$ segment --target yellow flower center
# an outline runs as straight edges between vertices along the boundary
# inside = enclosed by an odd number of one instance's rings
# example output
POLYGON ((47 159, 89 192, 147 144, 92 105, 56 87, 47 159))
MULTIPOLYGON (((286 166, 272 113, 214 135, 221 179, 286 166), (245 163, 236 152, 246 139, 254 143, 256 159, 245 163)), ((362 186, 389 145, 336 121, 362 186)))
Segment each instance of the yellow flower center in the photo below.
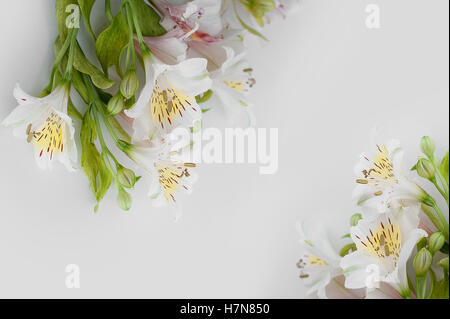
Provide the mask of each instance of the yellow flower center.
POLYGON ((153 94, 151 100, 151 112, 153 121, 160 123, 161 127, 164 128, 167 124, 171 125, 178 116, 183 117, 183 113, 189 108, 191 108, 195 111, 198 111, 192 106, 195 99, 194 97, 187 96, 177 91, 170 87, 165 90, 161 89, 157 82, 153 90, 153 94))
POLYGON ((54 154, 60 152, 62 153, 64 151, 63 128, 63 120, 60 116, 53 112, 52 112, 39 130, 32 132, 28 132, 30 143, 31 139, 36 148, 40 149, 40 157, 42 157, 44 153, 50 153, 50 159, 52 159, 54 154))
POLYGON ((244 93, 246 90, 246 83, 238 81, 224 81, 224 82, 226 85, 240 93, 244 93))
POLYGON ((190 176, 188 168, 195 167, 195 164, 187 163, 182 163, 178 165, 173 164, 166 166, 155 164, 159 174, 159 182, 161 186, 164 196, 167 202, 176 202, 175 195, 181 185, 183 187, 187 190, 186 186, 182 185, 182 181, 183 177, 188 177, 190 176))
POLYGON ((375 230, 370 229, 367 238, 360 238, 359 236, 355 235, 358 240, 357 247, 358 250, 366 251, 378 258, 385 264, 392 262, 392 266, 395 267, 397 263, 400 254, 402 238, 400 228, 397 224, 393 224, 389 217, 386 225, 381 221, 375 230))
POLYGON ((397 179, 394 173, 394 167, 391 159, 385 145, 381 145, 383 146, 378 146, 378 151, 372 164, 369 170, 363 170, 362 172, 364 175, 365 179, 356 180, 359 183, 364 184, 368 184, 372 186, 377 187, 381 184, 389 183, 398 183, 397 179))
POLYGON ((320 258, 312 254, 307 254, 303 256, 303 258, 297 263, 297 267, 301 270, 300 278, 307 278, 310 276, 309 275, 305 269, 306 266, 326 266, 329 264, 320 258))

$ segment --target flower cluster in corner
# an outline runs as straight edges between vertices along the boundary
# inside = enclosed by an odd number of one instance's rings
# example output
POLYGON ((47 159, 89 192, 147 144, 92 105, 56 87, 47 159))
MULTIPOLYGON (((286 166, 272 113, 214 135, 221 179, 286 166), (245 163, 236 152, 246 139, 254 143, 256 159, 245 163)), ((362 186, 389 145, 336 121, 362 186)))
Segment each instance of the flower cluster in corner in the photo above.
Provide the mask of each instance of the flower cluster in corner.
POLYGON ((183 162, 183 153, 191 151, 193 145, 174 145, 172 134, 175 128, 192 129, 199 126, 206 112, 220 110, 231 125, 252 126, 251 103, 247 97, 249 89, 255 84, 250 65, 246 59, 246 40, 249 36, 265 38, 261 29, 277 17, 283 18, 297 6, 299 0, 196 0, 174 3, 168 0, 123 0, 113 13, 110 0, 104 0, 105 14, 108 24, 104 30, 93 32, 90 15, 95 1, 56 0, 56 16, 59 34, 55 42, 55 61, 48 85, 39 97, 29 96, 17 86, 13 92, 19 104, 3 122, 5 126, 13 128, 14 134, 32 144, 38 166, 43 169, 52 168, 54 162, 60 162, 71 171, 81 166, 86 175, 98 206, 112 185, 117 190, 117 203, 124 210, 130 210, 132 203, 130 192, 139 180, 135 170, 140 170, 150 181, 149 196, 155 206, 172 206, 179 215, 179 196, 190 193, 196 180, 195 163, 183 162), (89 60, 78 40, 79 33, 86 30, 95 44, 96 61, 89 60), (82 102, 77 108, 72 100, 75 91, 82 102), (141 84, 137 74, 142 70, 145 75, 145 82, 141 84), (128 160, 136 169, 129 169, 124 162, 128 160), (85 27, 80 30, 82 19, 85 27))
POLYGON ((300 242, 304 254, 298 264, 300 275, 308 289, 308 294, 315 294, 321 298, 368 298, 449 299, 449 224, 449 152, 442 159, 436 156, 435 144, 431 138, 423 137, 420 144, 422 153, 417 162, 409 171, 402 166, 403 151, 398 140, 379 141, 375 132, 371 152, 363 153, 355 167, 355 188, 352 196, 359 211, 350 218, 350 232, 340 238, 329 238, 328 233, 320 229, 313 222, 310 226, 304 222, 299 224, 300 242), (422 181, 412 177, 413 170, 422 181), (428 192, 423 188, 435 188, 428 192))

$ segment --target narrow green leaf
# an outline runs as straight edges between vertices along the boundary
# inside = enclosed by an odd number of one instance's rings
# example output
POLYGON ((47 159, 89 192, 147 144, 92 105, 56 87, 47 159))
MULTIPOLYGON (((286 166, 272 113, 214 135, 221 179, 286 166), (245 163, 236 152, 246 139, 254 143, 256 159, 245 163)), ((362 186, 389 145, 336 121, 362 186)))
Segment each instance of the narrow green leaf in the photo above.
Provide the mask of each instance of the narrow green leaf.
POLYGON ((89 94, 87 89, 85 85, 80 72, 76 70, 74 70, 72 77, 72 84, 78 93, 86 104, 89 104, 89 94))
POLYGON ((68 110, 68 115, 73 119, 75 119, 79 121, 82 121, 83 117, 76 107, 74 105, 71 99, 69 97, 68 110))
MULTIPOLYGON (((111 87, 115 83, 108 79, 103 72, 91 63, 85 56, 78 43, 75 48, 74 65, 75 70, 90 76, 94 85, 102 89, 106 89, 111 87)), ((55 55, 57 55, 61 48, 63 44, 60 36, 55 41, 54 47, 55 55)), ((83 82, 80 76, 75 73, 74 71, 72 80, 73 82, 77 81, 76 89, 81 88, 79 84, 83 82), (78 76, 78 80, 76 77, 78 76)), ((62 69, 64 69, 67 62, 67 58, 64 58, 61 64, 62 69)), ((82 95, 83 99, 86 101, 85 97, 87 98, 87 91, 83 90, 86 92, 80 92, 79 90, 80 96, 82 93, 86 93, 86 95, 82 95)))
POLYGON ((92 81, 96 87, 103 89, 107 89, 114 85, 114 82, 107 78, 105 74, 88 60, 81 49, 78 43, 77 44, 75 52, 74 65, 75 69, 79 71, 84 74, 90 75, 92 81))
POLYGON ((80 7, 82 15, 83 15, 85 22, 87 28, 90 33, 95 40, 95 35, 92 29, 91 23, 90 21, 90 17, 92 9, 93 6, 96 0, 78 0, 78 3, 80 7))
POLYGON ((111 185, 112 181, 112 175, 105 163, 102 157, 98 151, 94 143, 97 137, 95 123, 90 114, 89 109, 85 114, 83 119, 80 138, 82 147, 81 164, 83 170, 88 178, 91 189, 96 199, 97 203, 95 210, 96 212, 98 208, 98 205, 104 197, 111 185))
POLYGON ((128 44, 128 25, 121 11, 113 20, 110 26, 100 34, 96 42, 96 52, 99 59, 103 68, 104 72, 108 73, 107 72, 110 66, 119 65, 119 61, 122 49, 128 44))
POLYGON ((136 9, 137 13, 137 19, 140 26, 143 35, 152 37, 164 35, 167 31, 160 25, 161 18, 157 12, 153 8, 146 4, 144 0, 132 0, 136 9))

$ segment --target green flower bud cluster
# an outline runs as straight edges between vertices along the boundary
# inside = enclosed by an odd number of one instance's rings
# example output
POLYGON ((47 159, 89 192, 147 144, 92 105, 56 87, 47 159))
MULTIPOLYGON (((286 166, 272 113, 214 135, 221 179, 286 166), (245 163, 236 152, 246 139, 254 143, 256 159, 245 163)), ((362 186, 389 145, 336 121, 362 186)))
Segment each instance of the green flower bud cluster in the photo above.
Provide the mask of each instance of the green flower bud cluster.
POLYGON ((122 210, 127 211, 131 209, 132 201, 132 196, 124 189, 133 189, 136 183, 139 181, 140 177, 136 177, 135 173, 130 169, 126 168, 122 166, 118 166, 117 173, 115 181, 116 187, 118 190, 117 202, 119 206, 122 210))
POLYGON ((120 89, 118 93, 110 99, 107 105, 107 110, 109 115, 114 116, 119 114, 125 109, 123 108, 128 108, 134 104, 134 97, 139 87, 139 81, 135 71, 130 69, 125 75, 122 80, 120 84, 120 89), (126 102, 131 100, 131 105, 126 102))
POLYGON ((415 270, 418 277, 422 277, 426 275, 431 266, 435 254, 442 249, 445 243, 445 238, 442 232, 439 231, 432 234, 429 239, 423 238, 417 243, 418 252, 414 259, 413 264, 415 270))

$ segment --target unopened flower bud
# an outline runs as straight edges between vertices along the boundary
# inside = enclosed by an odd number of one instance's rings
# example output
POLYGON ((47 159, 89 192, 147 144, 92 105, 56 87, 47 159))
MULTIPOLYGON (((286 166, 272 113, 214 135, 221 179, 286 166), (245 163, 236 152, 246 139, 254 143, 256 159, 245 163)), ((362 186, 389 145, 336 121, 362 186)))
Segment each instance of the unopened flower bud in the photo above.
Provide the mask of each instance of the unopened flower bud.
POLYGON ((428 136, 424 136, 421 140, 420 145, 420 147, 422 151, 427 157, 432 158, 434 157, 435 148, 435 144, 433 140, 429 137, 428 136))
POLYGON ((357 225, 360 219, 362 219, 362 218, 361 214, 357 213, 358 214, 355 214, 351 217, 350 221, 350 225, 353 227, 357 225))
POLYGON ((416 272, 417 276, 422 276, 426 274, 430 267, 432 263, 433 258, 431 254, 426 248, 422 248, 417 254, 414 259, 413 264, 414 268, 416 272))
POLYGON ((120 113, 123 109, 125 105, 124 96, 123 98, 122 94, 118 93, 118 94, 111 98, 108 103, 107 108, 108 114, 114 116, 120 113))
POLYGON ((122 210, 126 211, 130 210, 132 203, 132 199, 130 194, 126 192, 123 188, 120 188, 119 191, 117 199, 117 202, 119 206, 122 210))
POLYGON ((135 173, 131 170, 127 168, 123 167, 122 167, 118 169, 117 176, 118 181, 120 185, 126 188, 133 188, 136 182, 136 177, 135 173))
POLYGON ((441 259, 438 263, 438 265, 442 267, 445 272, 448 273, 449 271, 449 257, 448 257, 441 259))
POLYGON ((127 72, 121 82, 120 87, 120 91, 125 98, 129 99, 134 96, 138 89, 139 85, 139 81, 135 71, 133 70, 132 70, 127 72))
POLYGON ((445 242, 445 238, 442 232, 436 232, 432 234, 429 239, 429 249, 431 252, 433 254, 440 250, 443 246, 445 242))
POLYGON ((417 167, 417 171, 418 175, 426 179, 430 180, 434 178, 435 178, 435 168, 431 161, 425 158, 421 158, 418 160, 417 167))

